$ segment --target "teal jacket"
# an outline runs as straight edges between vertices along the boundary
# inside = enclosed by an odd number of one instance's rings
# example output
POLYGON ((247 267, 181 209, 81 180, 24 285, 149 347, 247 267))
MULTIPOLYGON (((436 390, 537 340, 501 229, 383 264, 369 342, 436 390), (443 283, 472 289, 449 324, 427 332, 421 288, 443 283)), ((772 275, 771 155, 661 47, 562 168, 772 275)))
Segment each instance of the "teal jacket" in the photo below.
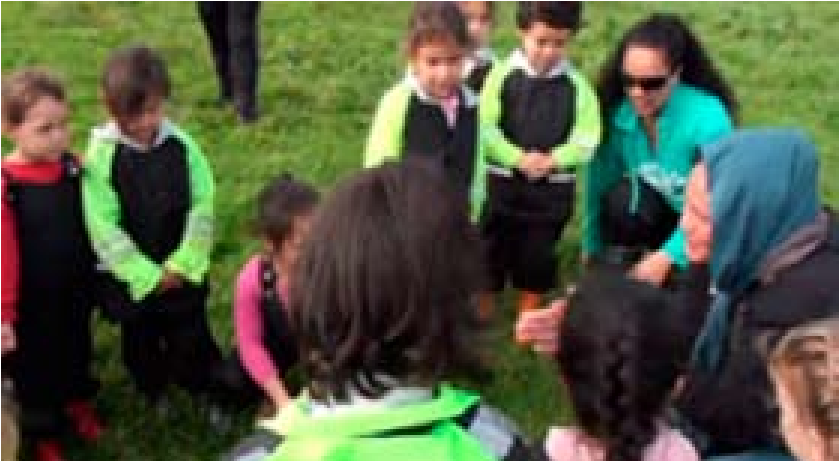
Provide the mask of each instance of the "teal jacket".
MULTIPOLYGON (((583 227, 583 252, 587 255, 597 254, 602 248, 600 233, 600 206, 603 196, 624 176, 634 181, 643 180, 659 192, 676 212, 682 213, 686 181, 697 155, 699 146, 715 141, 732 130, 732 121, 725 107, 718 98, 688 84, 678 84, 674 89, 658 120, 659 144, 657 150, 652 149, 642 124, 629 101, 625 98, 611 118, 606 139, 587 166, 585 177, 585 211, 583 227)), ((662 248, 681 269, 687 266, 684 235, 681 229, 677 228, 662 248)))

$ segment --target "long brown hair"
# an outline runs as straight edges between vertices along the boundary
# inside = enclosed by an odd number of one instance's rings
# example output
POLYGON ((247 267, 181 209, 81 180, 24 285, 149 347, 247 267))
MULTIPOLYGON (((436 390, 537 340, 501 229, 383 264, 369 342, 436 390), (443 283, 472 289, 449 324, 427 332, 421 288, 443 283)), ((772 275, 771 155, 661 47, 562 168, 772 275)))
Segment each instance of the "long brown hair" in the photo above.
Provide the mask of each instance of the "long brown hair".
POLYGON ((354 391, 369 398, 377 398, 394 385, 429 386, 464 370, 479 370, 474 299, 481 287, 479 241, 464 205, 437 167, 418 161, 403 160, 359 173, 340 184, 316 213, 298 261, 290 290, 291 322, 298 336, 302 363, 310 378, 313 398, 344 400, 354 391))

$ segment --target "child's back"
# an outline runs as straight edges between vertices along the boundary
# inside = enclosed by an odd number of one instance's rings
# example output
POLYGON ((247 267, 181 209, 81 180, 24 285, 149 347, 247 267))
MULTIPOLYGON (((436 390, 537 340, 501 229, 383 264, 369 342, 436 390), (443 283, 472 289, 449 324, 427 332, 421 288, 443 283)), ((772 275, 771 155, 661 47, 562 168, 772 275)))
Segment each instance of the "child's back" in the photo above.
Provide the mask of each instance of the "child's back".
POLYGON ((477 368, 474 297, 480 288, 479 243, 461 201, 453 200, 454 192, 439 169, 409 161, 365 171, 337 188, 316 216, 292 278, 290 314, 300 345, 302 362, 311 380, 308 391, 263 426, 263 434, 236 449, 232 459, 261 459, 254 453, 274 451, 271 459, 363 460, 384 459, 458 460, 529 459, 529 450, 516 428, 498 412, 482 404, 479 395, 444 384, 453 373, 461 375, 477 368))
POLYGON ((666 425, 665 413, 689 348, 690 339, 681 334, 682 327, 675 323, 680 315, 657 289, 617 274, 605 273, 589 273, 571 297, 560 330, 558 363, 577 418, 578 427, 551 430, 545 447, 553 461, 654 461, 699 460, 698 454, 687 439, 666 425))

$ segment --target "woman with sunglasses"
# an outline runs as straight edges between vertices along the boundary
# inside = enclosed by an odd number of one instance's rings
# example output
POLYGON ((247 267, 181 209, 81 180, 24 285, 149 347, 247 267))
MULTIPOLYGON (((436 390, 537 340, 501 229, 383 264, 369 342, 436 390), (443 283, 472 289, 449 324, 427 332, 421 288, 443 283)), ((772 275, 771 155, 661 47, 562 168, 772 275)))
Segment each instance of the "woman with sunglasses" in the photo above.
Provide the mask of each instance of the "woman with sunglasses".
POLYGON ((584 259, 633 267, 633 274, 638 278, 659 285, 664 284, 673 267, 685 268, 687 264, 684 235, 677 225, 682 210, 687 176, 696 159, 699 146, 714 141, 731 130, 737 104, 731 90, 713 65, 698 40, 680 18, 667 14, 654 14, 626 32, 613 56, 603 67, 598 84, 604 122, 604 141, 587 168, 583 241, 584 259))

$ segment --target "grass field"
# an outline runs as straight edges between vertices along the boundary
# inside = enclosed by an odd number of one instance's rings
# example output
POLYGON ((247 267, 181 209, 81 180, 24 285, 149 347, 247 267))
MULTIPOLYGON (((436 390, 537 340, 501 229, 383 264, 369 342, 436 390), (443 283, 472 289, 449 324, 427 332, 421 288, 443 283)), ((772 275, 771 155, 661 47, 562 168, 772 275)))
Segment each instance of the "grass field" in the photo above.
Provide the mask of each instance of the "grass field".
MULTIPOLYGON (((371 115, 380 94, 403 74, 400 39, 411 5, 404 3, 267 3, 262 7, 260 95, 263 117, 253 126, 238 126, 230 109, 218 110, 213 104, 218 92, 208 46, 193 3, 2 2, 2 73, 27 65, 46 65, 66 78, 72 103, 75 147, 83 150, 89 128, 105 117, 97 98, 97 82, 104 60, 113 48, 142 41, 160 49, 169 63, 175 90, 169 115, 191 132, 204 148, 214 168, 218 186, 219 243, 215 255, 210 313, 215 334, 226 347, 230 344, 232 284, 237 270, 257 246, 246 230, 254 195, 268 178, 285 169, 313 181, 326 191, 341 177, 360 168, 362 148, 371 115)), ((587 25, 573 44, 574 62, 592 77, 626 27, 654 10, 678 11, 692 24, 739 95, 743 125, 796 125, 807 129, 818 143, 822 158, 821 184, 828 204, 839 205, 839 93, 836 89, 839 4, 833 3, 594 3, 586 6, 587 25)), ((109 420, 109 435, 94 449, 75 444, 69 448, 74 460, 209 460, 251 427, 249 418, 242 414, 231 434, 218 435, 185 398, 176 394, 179 411, 163 420, 145 412, 122 367, 115 328, 100 322, 97 326, 96 366, 104 384, 100 402, 109 420)), ((534 438, 543 435, 546 425, 569 419, 551 364, 510 344, 511 312, 507 312, 490 335, 495 380, 481 389, 489 400, 508 410, 534 438)), ((512 6, 499 7, 495 47, 503 55, 516 44, 512 6)), ((568 230, 563 248, 563 274, 573 275, 578 252, 578 225, 568 230)))

